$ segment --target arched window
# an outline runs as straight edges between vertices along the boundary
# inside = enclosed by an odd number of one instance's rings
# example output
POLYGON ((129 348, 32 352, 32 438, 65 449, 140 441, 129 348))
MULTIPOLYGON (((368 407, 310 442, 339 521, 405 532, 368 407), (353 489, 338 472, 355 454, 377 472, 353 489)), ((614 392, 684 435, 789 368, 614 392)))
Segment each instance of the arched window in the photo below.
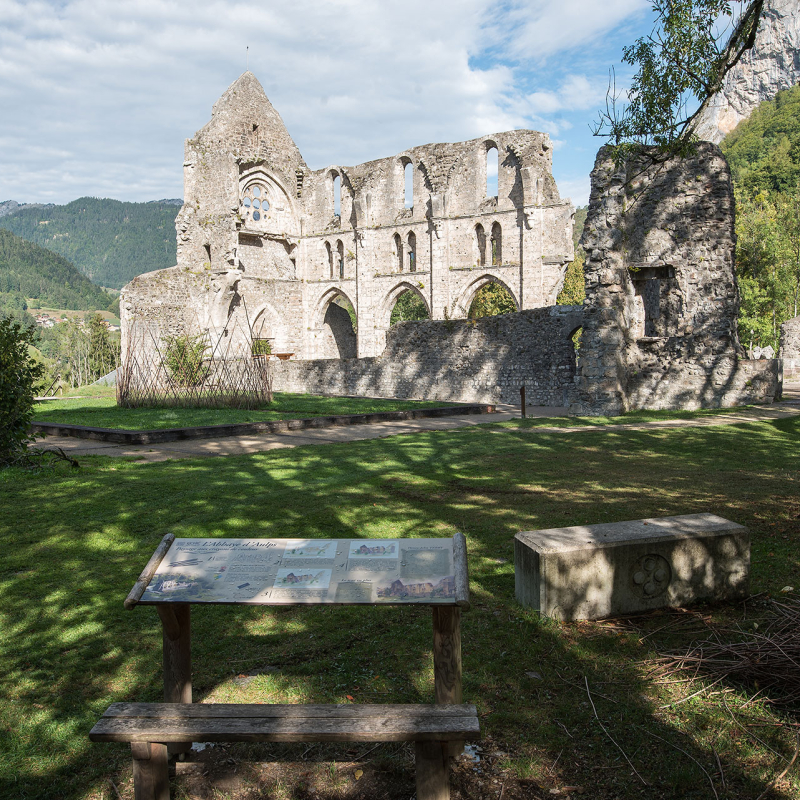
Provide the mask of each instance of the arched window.
POLYGON ((476 264, 478 266, 486 266, 486 237, 484 229, 481 224, 477 224, 475 230, 475 242, 476 264))
POLYGON ((263 225, 267 218, 270 207, 267 196, 265 185, 257 182, 252 182, 243 189, 240 210, 240 214, 245 221, 245 224, 252 223, 263 225))
POLYGON ((339 278, 342 279, 345 277, 344 252, 343 244, 341 240, 337 240, 337 254, 338 262, 339 278))
POLYGON ((413 193, 413 178, 414 168, 412 163, 409 160, 404 167, 404 207, 408 209, 412 209, 414 204, 413 193))
POLYGON ((416 272, 416 237, 413 231, 408 233, 407 244, 408 253, 407 257, 408 263, 408 268, 409 272, 416 272))
POLYGON ((486 156, 486 197, 497 197, 498 191, 499 154, 496 147, 492 144, 487 151, 486 156))
POLYGON ((500 223, 496 222, 492 225, 491 232, 491 246, 492 266, 500 266, 502 263, 502 231, 500 223))
POLYGON ((402 273, 404 265, 403 248, 403 243, 400 235, 396 233, 393 238, 397 268, 402 273))
POLYGON ((333 184, 333 197, 334 215, 338 217, 341 215, 341 178, 338 173, 334 173, 333 184))
POLYGON ((334 277, 334 267, 333 254, 332 249, 330 243, 326 241, 325 244, 327 258, 329 269, 329 275, 332 280, 334 277))

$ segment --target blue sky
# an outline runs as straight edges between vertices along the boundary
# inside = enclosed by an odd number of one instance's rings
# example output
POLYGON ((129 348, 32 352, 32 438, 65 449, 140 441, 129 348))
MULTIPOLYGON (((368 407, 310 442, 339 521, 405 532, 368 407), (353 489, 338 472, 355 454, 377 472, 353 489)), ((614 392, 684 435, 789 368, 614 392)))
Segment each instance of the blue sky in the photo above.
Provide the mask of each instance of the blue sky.
POLYGON ((554 172, 561 194, 580 206, 588 201, 589 175, 600 141, 588 130, 605 100, 609 69, 616 64, 618 84, 624 85, 630 73, 620 66, 622 47, 651 30, 650 0, 344 0, 322 1, 125 0, 0 0, 0 200, 63 203, 84 195, 137 201, 182 196, 183 141, 208 121, 213 102, 245 68, 245 48, 249 46, 249 66, 261 82, 311 168, 360 163, 429 142, 463 140, 515 127, 548 131, 554 143, 554 172))

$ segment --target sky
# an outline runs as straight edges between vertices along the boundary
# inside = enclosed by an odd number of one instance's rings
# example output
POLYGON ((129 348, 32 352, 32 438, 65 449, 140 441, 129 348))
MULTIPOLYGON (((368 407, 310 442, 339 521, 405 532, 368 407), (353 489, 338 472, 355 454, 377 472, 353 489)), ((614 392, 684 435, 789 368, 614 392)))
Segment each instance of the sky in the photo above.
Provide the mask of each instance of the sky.
POLYGON ((610 69, 615 66, 618 89, 631 76, 620 62, 623 47, 652 29, 651 0, 483 0, 247 0, 0 0, 0 201, 65 203, 85 195, 137 201, 182 197, 183 142, 208 121, 214 101, 248 67, 260 81, 311 169, 362 163, 430 142, 460 141, 519 127, 547 132, 553 140, 553 170, 561 195, 582 206, 588 202, 590 172, 601 140, 589 130, 605 103, 610 69))

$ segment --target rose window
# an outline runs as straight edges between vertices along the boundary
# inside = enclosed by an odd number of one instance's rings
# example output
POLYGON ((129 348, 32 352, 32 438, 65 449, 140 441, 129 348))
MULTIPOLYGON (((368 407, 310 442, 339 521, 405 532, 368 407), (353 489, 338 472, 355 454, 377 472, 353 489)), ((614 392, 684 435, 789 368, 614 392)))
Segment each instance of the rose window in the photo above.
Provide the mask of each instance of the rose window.
POLYGON ((241 215, 245 221, 261 222, 265 219, 269 210, 269 203, 266 197, 266 192, 263 186, 256 184, 251 184, 244 190, 243 195, 241 209, 241 215))

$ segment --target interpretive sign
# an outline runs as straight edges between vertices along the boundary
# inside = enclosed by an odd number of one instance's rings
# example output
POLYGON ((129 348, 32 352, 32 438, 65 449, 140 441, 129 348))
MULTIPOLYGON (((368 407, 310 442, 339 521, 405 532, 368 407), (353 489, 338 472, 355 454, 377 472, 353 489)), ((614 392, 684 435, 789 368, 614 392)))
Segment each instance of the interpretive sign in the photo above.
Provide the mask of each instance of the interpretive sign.
POLYGON ((310 603, 364 604, 458 604, 456 575, 463 571, 458 562, 463 553, 454 553, 454 538, 436 539, 364 540, 243 539, 174 539, 141 595, 139 603, 200 603, 287 604, 310 603))

